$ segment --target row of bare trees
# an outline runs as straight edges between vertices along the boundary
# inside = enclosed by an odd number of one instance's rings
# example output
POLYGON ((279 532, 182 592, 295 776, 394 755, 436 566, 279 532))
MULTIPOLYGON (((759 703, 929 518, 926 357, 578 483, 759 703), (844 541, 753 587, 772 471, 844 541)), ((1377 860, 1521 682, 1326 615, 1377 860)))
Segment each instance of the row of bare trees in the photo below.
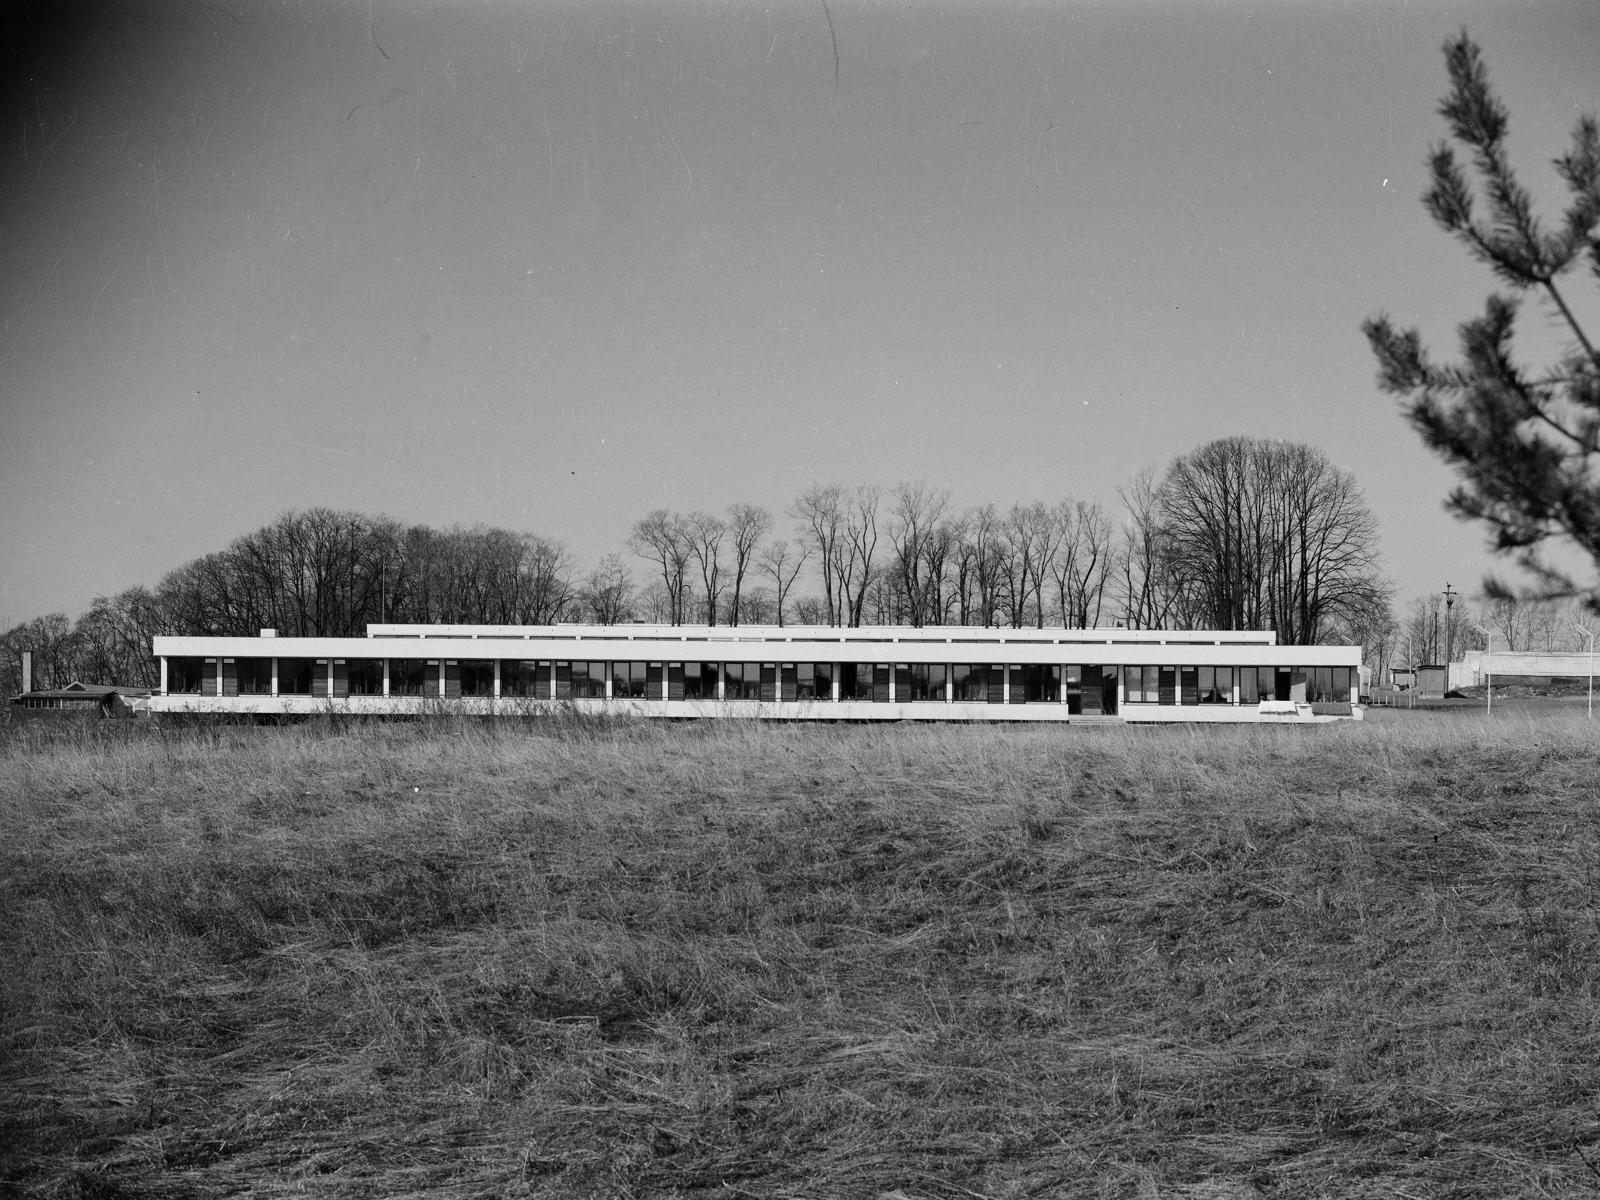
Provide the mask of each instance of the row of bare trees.
POLYGON ((20 652, 33 652, 33 686, 52 689, 78 679, 148 686, 155 681, 150 639, 159 634, 248 636, 270 627, 285 636, 360 636, 369 623, 537 624, 577 618, 627 620, 632 586, 620 557, 614 555, 580 579, 571 552, 552 539, 490 527, 438 530, 355 513, 314 509, 285 513, 270 524, 168 573, 154 588, 138 587, 97 600, 75 623, 59 612, 31 620, 0 634, 0 687, 11 694, 20 689, 20 652))
POLYGON ((652 620, 741 623, 752 616, 784 625, 792 613, 801 623, 852 626, 864 624, 930 624, 1093 625, 1102 619, 1113 559, 1113 528, 1098 503, 1016 504, 1004 512, 992 504, 956 510, 948 490, 908 481, 887 491, 873 486, 813 485, 800 494, 789 510, 796 536, 762 542, 775 525, 770 511, 747 503, 731 506, 726 517, 655 510, 635 524, 628 540, 633 553, 649 562, 653 583, 641 591, 639 608, 652 620), (790 602, 795 583, 808 564, 819 591, 790 602))
POLYGON ((813 484, 787 508, 788 537, 766 507, 738 502, 721 513, 652 511, 632 525, 626 548, 646 564, 642 585, 624 554, 608 553, 586 574, 558 539, 482 526, 441 530, 327 508, 293 512, 169 573, 155 586, 100 599, 75 623, 58 613, 6 632, 0 680, 14 683, 16 649, 32 648, 40 687, 80 677, 138 683, 150 680, 149 639, 156 634, 249 635, 270 627, 287 636, 359 636, 372 623, 545 624, 571 619, 597 622, 862 624, 1274 628, 1282 641, 1363 640, 1391 626, 1388 586, 1378 574, 1376 526, 1351 476, 1308 447, 1234 438, 1211 443, 1120 490, 1124 511, 1119 525, 1098 502, 1075 500, 955 507, 949 490, 918 481, 883 487, 813 484))

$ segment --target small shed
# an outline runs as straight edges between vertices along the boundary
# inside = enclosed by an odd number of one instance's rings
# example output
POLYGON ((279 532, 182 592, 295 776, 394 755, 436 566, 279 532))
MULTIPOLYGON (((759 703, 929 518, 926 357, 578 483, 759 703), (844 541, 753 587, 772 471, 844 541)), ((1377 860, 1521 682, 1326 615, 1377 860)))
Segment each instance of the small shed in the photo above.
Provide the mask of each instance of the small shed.
POLYGON ((1447 666, 1440 664, 1431 664, 1417 666, 1417 690, 1422 699, 1443 699, 1447 690, 1447 666))

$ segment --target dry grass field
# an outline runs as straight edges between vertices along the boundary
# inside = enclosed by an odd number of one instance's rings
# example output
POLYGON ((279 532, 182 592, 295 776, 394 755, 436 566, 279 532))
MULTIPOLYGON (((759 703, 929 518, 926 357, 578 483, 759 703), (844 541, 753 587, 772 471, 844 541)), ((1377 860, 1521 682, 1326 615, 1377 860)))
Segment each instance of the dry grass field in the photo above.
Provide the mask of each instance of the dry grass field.
POLYGON ((1416 712, 1337 727, 1244 729, 816 727, 588 723, 265 728, 23 725, 0 732, 0 1192, 25 1196, 636 1197, 1577 1197, 1600 1191, 1600 734, 1577 713, 1493 720, 1416 712))

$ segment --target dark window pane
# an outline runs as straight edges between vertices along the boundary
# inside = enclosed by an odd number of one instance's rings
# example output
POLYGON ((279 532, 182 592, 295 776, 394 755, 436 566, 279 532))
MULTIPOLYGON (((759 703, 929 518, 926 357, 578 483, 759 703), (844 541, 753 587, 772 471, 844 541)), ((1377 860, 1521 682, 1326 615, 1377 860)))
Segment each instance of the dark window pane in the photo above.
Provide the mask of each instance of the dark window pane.
POLYGON ((420 696, 425 693, 427 677, 427 660, 405 659, 396 659, 389 662, 390 687, 390 696, 420 696))
POLYGON ((947 668, 945 664, 913 664, 910 670, 911 680, 911 700, 922 702, 944 702, 946 698, 946 686, 947 668))
POLYGON ((383 660, 373 659, 350 659, 346 666, 347 691, 349 695, 383 695, 383 660))
POLYGON ((1057 703, 1060 698, 1060 667, 1053 664, 1033 664, 1024 668, 1024 697, 1026 702, 1035 703, 1057 703))
POLYGON ((267 695, 271 693, 272 679, 272 659, 242 658, 237 661, 238 694, 243 695, 267 695))
POLYGON ((503 697, 548 699, 548 689, 540 687, 539 680, 543 678, 548 679, 548 664, 532 660, 501 660, 501 693, 503 697))
POLYGON ((464 660, 459 663, 460 694, 463 696, 488 697, 493 695, 494 671, 494 664, 492 660, 464 660))
POLYGON ((173 657, 167 659, 167 690, 169 694, 197 694, 201 692, 204 672, 202 659, 198 657, 173 657))

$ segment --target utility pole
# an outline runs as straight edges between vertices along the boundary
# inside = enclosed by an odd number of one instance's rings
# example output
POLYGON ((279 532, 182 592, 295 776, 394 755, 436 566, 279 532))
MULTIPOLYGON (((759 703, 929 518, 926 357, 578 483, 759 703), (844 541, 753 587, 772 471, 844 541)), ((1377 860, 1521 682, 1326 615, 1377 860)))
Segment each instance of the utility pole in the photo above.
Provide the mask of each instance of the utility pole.
POLYGON ((1446 673, 1445 690, 1449 691, 1449 666, 1453 659, 1453 621, 1451 616, 1454 601, 1461 594, 1453 591, 1448 580, 1443 594, 1445 598, 1447 611, 1446 630, 1446 648, 1445 661, 1446 673))

